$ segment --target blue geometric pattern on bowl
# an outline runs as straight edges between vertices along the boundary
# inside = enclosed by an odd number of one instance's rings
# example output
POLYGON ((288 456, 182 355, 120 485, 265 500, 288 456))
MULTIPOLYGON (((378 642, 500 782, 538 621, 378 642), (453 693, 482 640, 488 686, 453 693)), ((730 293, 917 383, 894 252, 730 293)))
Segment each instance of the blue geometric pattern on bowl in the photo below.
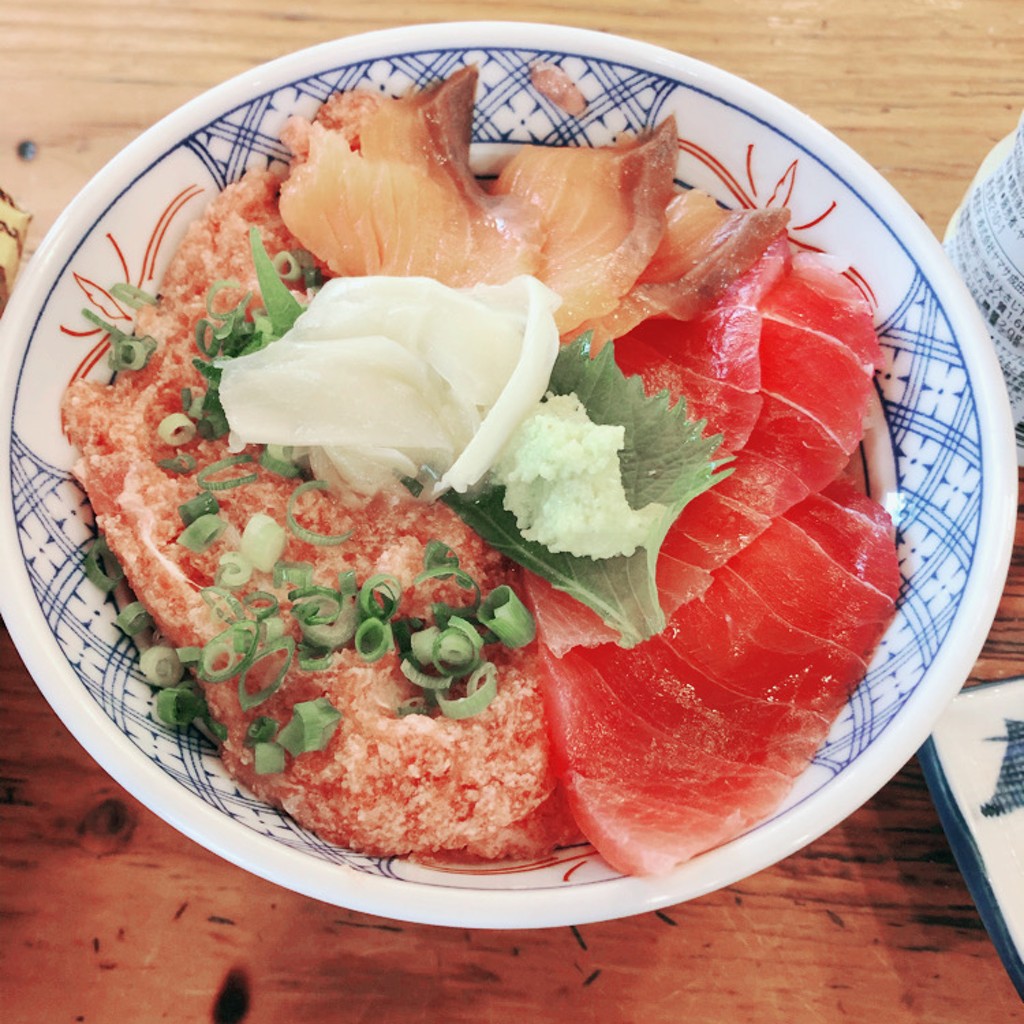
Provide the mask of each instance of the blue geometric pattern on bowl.
MULTIPOLYGON (((870 670, 790 803, 800 802, 844 771, 899 714, 945 639, 959 607, 977 542, 982 493, 981 450, 974 396, 961 354, 936 293, 891 232, 879 229, 901 253, 906 274, 889 282, 874 282, 887 364, 877 382, 895 462, 895 486, 891 492, 904 580, 897 619, 883 641, 870 670)), ((603 144, 656 123, 669 109, 697 107, 744 121, 752 138, 781 135, 763 120, 704 90, 645 70, 565 53, 464 49, 422 52, 342 66, 274 90, 196 130, 183 145, 211 179, 211 192, 238 178, 246 168, 287 161, 289 155, 277 138, 284 121, 293 112, 309 114, 333 91, 360 87, 395 96, 443 77, 469 62, 480 66, 480 89, 472 133, 475 144, 603 144), (569 117, 530 85, 530 67, 540 60, 566 69, 589 103, 582 117, 569 117)), ((237 787, 222 771, 213 745, 195 730, 176 732, 152 721, 149 690, 135 672, 132 644, 113 626, 114 606, 84 583, 80 551, 93 532, 87 501, 65 467, 52 465, 41 454, 31 428, 18 430, 18 404, 35 400, 19 379, 11 459, 14 511, 35 594, 55 639, 89 693, 115 725, 150 760, 213 807, 255 831, 329 861, 392 878, 408 877, 402 859, 364 857, 322 842, 237 787)), ((804 173, 829 178, 853 215, 880 219, 844 181, 841 168, 828 167, 790 138, 781 137, 804 173)), ((597 865, 573 875, 572 884, 596 883, 616 876, 597 865)), ((707 164, 684 164, 686 183, 709 187, 707 164)), ((511 885, 564 884, 560 876, 534 872, 511 885)), ((420 871, 418 878, 440 885, 463 884, 447 876, 428 877, 420 871)), ((36 325, 28 349, 50 343, 36 325)), ((90 230, 98 236, 123 197, 90 230)), ((710 152, 715 140, 705 137, 701 145, 710 152)))

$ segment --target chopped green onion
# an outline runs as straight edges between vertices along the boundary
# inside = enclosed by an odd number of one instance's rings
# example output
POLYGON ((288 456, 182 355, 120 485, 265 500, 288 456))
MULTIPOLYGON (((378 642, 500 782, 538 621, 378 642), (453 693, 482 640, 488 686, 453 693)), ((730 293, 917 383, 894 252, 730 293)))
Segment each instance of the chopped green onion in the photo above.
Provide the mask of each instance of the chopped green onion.
POLYGON ((297 651, 298 665, 303 671, 314 672, 323 671, 331 667, 334 661, 335 650, 304 643, 298 646, 297 651))
POLYGON ((231 623, 247 620, 246 609, 239 599, 226 588, 214 585, 201 588, 200 595, 209 608, 214 618, 224 622, 231 623))
POLYGON ((360 589, 358 597, 358 605, 361 618, 367 619, 372 618, 386 621, 393 617, 398 608, 402 591, 400 580, 391 574, 379 573, 366 580, 360 589))
POLYGON ((254 718, 248 727, 244 739, 245 745, 250 746, 273 740, 278 728, 278 722, 273 718, 261 715, 254 718))
POLYGON ((202 414, 206 393, 203 389, 194 389, 190 387, 182 387, 180 394, 182 409, 183 413, 192 420, 198 420, 202 414))
POLYGON ((511 648, 518 648, 529 644, 535 637, 536 628, 533 616, 513 590, 508 585, 501 585, 493 590, 481 603, 477 616, 481 624, 495 634, 502 643, 511 648))
POLYGON ((197 646, 186 646, 176 648, 175 652, 180 662, 183 666, 190 667, 198 664, 202 648, 197 646))
POLYGON ((216 498, 209 491, 204 491, 178 506, 178 511, 184 525, 189 525, 201 516, 208 514, 216 514, 220 507, 216 498))
POLYGON ((307 643, 330 652, 336 651, 354 638, 358 625, 358 615, 354 602, 349 601, 343 608, 335 620, 328 624, 300 622, 300 628, 307 643))
POLYGON ((321 270, 317 265, 303 266, 303 281, 308 290, 317 290, 323 285, 323 275, 321 270))
POLYGON ((368 618, 360 624, 354 635, 354 645, 357 653, 365 662, 372 663, 383 657, 393 646, 393 639, 389 622, 375 618, 368 618))
POLYGON ((353 639, 360 620, 354 599, 350 597, 344 598, 336 591, 321 587, 307 587, 290 593, 289 598, 295 601, 292 608, 293 618, 298 622, 305 641, 310 645, 330 652, 336 650, 353 639))
POLYGON ((237 551, 227 551, 220 556, 215 574, 215 584, 230 589, 236 589, 247 584, 252 575, 253 565, 243 554, 237 551))
POLYGON ((214 282, 208 290, 205 301, 207 313, 212 318, 222 321, 242 317, 252 297, 252 292, 247 292, 235 305, 224 311, 215 311, 214 306, 215 299, 222 291, 233 290, 240 291, 243 286, 235 279, 221 279, 214 282))
POLYGON ((453 616, 444 630, 439 630, 432 643, 431 660, 439 673, 448 676, 456 676, 463 675, 475 669, 480 661, 479 656, 483 646, 483 640, 478 632, 466 620, 453 616))
POLYGON ((292 447, 272 444, 267 444, 260 455, 259 462, 261 466, 281 476, 292 478, 299 476, 301 472, 300 467, 291 458, 292 447))
POLYGON ((278 639, 262 648, 250 664, 239 677, 238 686, 239 701, 243 711, 248 711, 265 701, 279 688, 293 659, 295 650, 294 640, 287 636, 278 639), (261 662, 279 654, 283 654, 276 672, 272 675, 267 683, 254 693, 249 690, 249 674, 259 667, 261 662))
POLYGON ((187 526, 177 538, 177 543, 195 553, 201 553, 207 550, 223 533, 227 529, 228 523, 217 514, 203 514, 187 526))
POLYGON ((444 716, 454 719, 463 719, 475 716, 487 708, 497 695, 497 671, 492 662, 483 662, 468 679, 466 689, 466 697, 450 699, 441 693, 436 694, 438 706, 444 716))
POLYGON ((248 594, 242 599, 245 607, 250 610, 258 621, 264 620, 276 615, 279 609, 279 601, 275 595, 267 591, 258 590, 248 594))
POLYGON ((424 570, 415 577, 414 585, 433 579, 445 579, 452 578, 460 588, 475 592, 471 602, 464 606, 458 607, 442 602, 435 602, 432 607, 432 613, 438 625, 444 628, 452 616, 468 615, 473 617, 480 602, 481 592, 478 584, 467 572, 459 567, 459 559, 448 545, 436 539, 428 542, 424 552, 424 570))
POLYGON ((157 305, 157 298, 135 285, 125 282, 120 282, 112 285, 109 289, 109 294, 116 300, 136 310, 145 305, 157 305))
POLYGON ((254 745, 254 770, 257 775, 277 774, 284 770, 286 761, 284 748, 278 743, 272 741, 268 742, 259 742, 254 745))
POLYGON ((228 739, 228 730, 226 726, 220 722, 212 718, 207 707, 207 709, 202 717, 203 723, 210 732, 222 743, 228 739))
POLYGON ((393 618, 391 622, 393 635, 396 648, 402 657, 408 656, 411 650, 411 638, 418 632, 422 631, 425 625, 423 620, 411 617, 393 618))
POLYGON ((423 695, 419 695, 410 698, 400 704, 396 709, 396 715, 399 717, 405 717, 411 715, 429 715, 431 711, 432 706, 423 695))
POLYGON ((431 626, 411 634, 409 638, 409 649, 412 655, 421 666, 430 664, 433 660, 434 642, 441 635, 441 630, 436 626, 431 626))
POLYGON ((186 726, 204 713, 206 709, 205 700, 189 686, 173 686, 161 690, 157 696, 155 710, 159 719, 168 725, 179 726, 186 726))
POLYGON ((101 536, 95 539, 85 556, 83 565, 85 573, 88 579, 105 593, 111 593, 124 578, 124 573, 118 561, 110 549, 105 539, 101 536))
POLYGON ((323 480, 310 480, 298 485, 288 499, 286 510, 287 523, 296 537, 314 545, 326 546, 342 543, 350 537, 353 531, 349 530, 341 534, 326 534, 317 532, 307 528, 298 523, 295 514, 295 507, 300 497, 311 490, 324 491, 329 490, 329 485, 323 480))
POLYGON ((441 540, 432 539, 425 545, 423 560, 425 570, 433 570, 443 567, 454 569, 459 567, 459 559, 452 548, 441 540))
POLYGON ((108 359, 108 364, 113 371, 131 370, 136 371, 144 368, 157 347, 156 340, 149 336, 137 337, 120 334, 111 336, 111 347, 108 359))
POLYGON ((108 364, 113 371, 130 370, 138 370, 145 367, 158 346, 156 340, 149 336, 138 337, 126 334, 117 327, 105 321, 89 309, 83 309, 82 314, 87 320, 107 333, 111 346, 108 358, 108 364))
POLYGON ((293 618, 298 622, 304 638, 310 645, 330 651, 335 650, 352 640, 359 622, 359 616, 355 601, 352 597, 344 597, 338 592, 328 588, 311 586, 292 591, 288 595, 294 603, 292 609, 293 618))
POLYGON ((153 625, 153 619, 140 601, 133 601, 122 609, 115 619, 115 623, 127 636, 134 636, 153 625))
POLYGON ((311 586, 313 575, 313 567, 311 563, 302 561, 290 561, 280 560, 273 566, 273 584, 276 588, 288 584, 293 584, 298 587, 311 586))
POLYGON ((166 444, 178 447, 188 443, 194 439, 196 432, 196 425, 184 412, 174 412, 164 417, 158 425, 157 432, 159 439, 166 444))
POLYGON ((171 472, 182 474, 188 473, 195 469, 197 464, 195 458, 189 453, 179 453, 171 458, 159 459, 156 464, 161 468, 171 472))
POLYGON ((184 674, 184 667, 177 651, 172 647, 165 645, 153 645, 142 651, 139 661, 139 667, 147 683, 151 685, 163 688, 174 686, 179 683, 184 674))
POLYGON ((294 705, 291 719, 282 729, 277 738, 277 742, 294 756, 310 752, 324 750, 336 730, 342 716, 326 697, 322 697, 309 701, 299 702, 294 705))
POLYGON ((336 620, 342 609, 342 596, 339 592, 326 587, 311 585, 290 590, 287 597, 293 602, 292 615, 302 624, 331 624, 336 620))
POLYGON ((449 677, 432 675, 425 672, 411 660, 407 658, 402 660, 399 667, 404 676, 412 683, 428 691, 443 691, 449 688, 452 681, 449 677))
POLYGON ((258 479, 258 474, 254 472, 242 473, 236 476, 218 479, 213 479, 220 474, 233 467, 254 462, 253 456, 242 453, 237 455, 224 457, 205 467, 197 474, 197 483, 202 487, 211 491, 227 490, 254 482, 258 479))
POLYGON ((298 281, 302 276, 302 265, 293 253, 284 249, 271 259, 275 270, 281 279, 287 281, 298 281))
POLYGON ((205 681, 212 684, 222 683, 245 671, 254 662, 257 652, 258 629, 256 624, 250 621, 235 622, 203 645, 196 673, 205 681))
POLYGON ((261 644, 268 644, 284 636, 286 631, 284 619, 280 616, 275 614, 257 620, 260 628, 260 640, 261 644))
POLYGON ((342 597, 350 596, 354 596, 358 593, 359 589, 356 572, 353 570, 346 570, 339 573, 338 580, 338 590, 342 597))
POLYGON ((248 521, 243 531, 240 544, 241 553, 261 572, 271 572, 286 548, 287 538, 285 530, 271 516, 257 511, 248 521))

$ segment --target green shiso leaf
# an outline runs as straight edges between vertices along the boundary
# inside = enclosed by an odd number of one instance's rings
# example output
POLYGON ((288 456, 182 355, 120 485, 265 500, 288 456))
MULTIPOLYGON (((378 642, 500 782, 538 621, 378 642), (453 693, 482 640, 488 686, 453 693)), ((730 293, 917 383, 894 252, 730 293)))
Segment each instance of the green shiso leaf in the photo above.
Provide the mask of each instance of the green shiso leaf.
POLYGON ((503 508, 504 487, 493 484, 474 494, 446 493, 441 499, 489 544, 594 610, 606 624, 620 633, 620 645, 629 648, 662 631, 667 623, 659 602, 655 573, 660 548, 671 525, 688 502, 728 475, 712 457, 720 443, 720 435, 702 437, 705 422, 687 420, 685 399, 681 398, 672 406, 668 391, 646 397, 640 378, 624 376, 616 364, 611 343, 591 358, 589 338, 586 334, 560 350, 553 369, 548 391, 558 395, 576 394, 593 423, 625 427, 624 449, 618 454, 626 499, 634 510, 655 502, 665 506, 665 512, 653 523, 644 542, 632 555, 598 559, 553 552, 544 546, 521 537, 514 515, 503 508))
POLYGON ((279 338, 289 331, 304 308, 285 283, 265 249, 258 228, 254 227, 250 229, 250 244, 260 291, 271 327, 270 336, 275 339, 279 338))

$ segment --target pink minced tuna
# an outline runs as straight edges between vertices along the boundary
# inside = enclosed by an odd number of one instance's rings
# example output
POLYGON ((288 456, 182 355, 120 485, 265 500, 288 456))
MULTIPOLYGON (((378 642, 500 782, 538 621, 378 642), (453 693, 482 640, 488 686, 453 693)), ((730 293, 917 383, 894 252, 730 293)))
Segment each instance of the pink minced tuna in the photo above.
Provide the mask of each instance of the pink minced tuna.
MULTIPOLYGON (((203 687, 213 717, 228 729, 221 756, 228 771, 262 798, 281 807, 324 838, 367 853, 428 855, 447 852, 490 858, 539 855, 576 834, 552 772, 534 645, 520 652, 503 649, 491 655, 499 671, 498 696, 485 711, 468 720, 396 715, 396 708, 419 691, 402 675, 394 652, 369 665, 350 650, 341 651, 331 669, 305 672, 293 666, 278 693, 250 711, 241 710, 235 681, 203 687), (294 703, 326 696, 343 717, 325 749, 289 759, 284 772, 257 775, 244 734, 258 715, 287 721, 294 703)), ((205 386, 193 365, 195 321, 206 314, 205 299, 212 281, 231 278, 256 291, 247 235, 251 224, 259 225, 269 252, 298 247, 276 214, 277 178, 254 172, 216 198, 190 230, 165 275, 159 306, 142 309, 136 329, 153 336, 160 346, 145 370, 121 374, 112 386, 78 380, 68 389, 63 412, 68 438, 82 453, 74 471, 88 493, 100 528, 165 639, 175 647, 200 646, 222 630, 199 591, 213 582, 218 556, 237 545, 240 533, 254 512, 270 513, 282 526, 296 481, 259 468, 256 482, 216 493, 229 528, 209 550, 197 555, 174 542, 183 527, 177 507, 200 492, 194 473, 174 473, 156 464, 175 452, 158 439, 157 427, 166 414, 181 410, 181 388, 205 386)), ((283 559, 314 563, 316 584, 335 585, 340 572, 353 569, 361 581, 378 572, 393 573, 404 585, 402 614, 428 617, 431 600, 465 604, 466 592, 437 580, 413 587, 428 540, 446 542, 485 592, 503 582, 516 586, 518 569, 491 550, 444 505, 381 497, 364 506, 348 507, 318 491, 302 498, 303 523, 323 533, 353 532, 344 544, 318 547, 290 533, 283 559)), ((186 447, 201 468, 229 454, 225 440, 196 440, 186 447)), ((286 608, 288 584, 274 589, 270 573, 255 573, 247 589, 274 591, 286 608)), ((243 293, 221 296, 232 303, 243 293)))

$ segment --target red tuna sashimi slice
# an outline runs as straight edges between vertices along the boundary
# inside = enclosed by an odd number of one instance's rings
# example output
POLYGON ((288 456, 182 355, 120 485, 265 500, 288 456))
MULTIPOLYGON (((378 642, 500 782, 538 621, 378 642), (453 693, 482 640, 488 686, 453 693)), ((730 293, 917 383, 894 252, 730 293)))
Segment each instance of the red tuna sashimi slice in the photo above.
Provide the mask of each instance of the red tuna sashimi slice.
POLYGON ((758 343, 761 321, 759 314, 751 308, 736 307, 714 311, 694 321, 655 319, 646 321, 615 343, 615 359, 624 374, 640 376, 648 395, 667 389, 673 397, 684 396, 690 419, 707 421, 706 434, 721 434, 723 449, 735 451, 742 447, 756 423, 761 407, 758 343))
POLYGON ((524 569, 522 578, 525 598, 534 617, 539 641, 557 657, 576 646, 593 646, 618 640, 618 631, 605 624, 596 612, 567 593, 556 588, 542 577, 524 569))
MULTIPOLYGON (((795 701, 833 718, 866 667, 864 656, 876 643, 892 615, 893 603, 899 588, 899 573, 889 516, 884 509, 845 480, 839 480, 823 494, 810 496, 786 513, 785 519, 804 533, 798 544, 832 560, 863 584, 869 594, 878 591, 880 613, 852 651, 834 640, 828 631, 827 616, 817 610, 818 579, 798 579, 794 585, 800 592, 800 615, 780 616, 778 602, 769 602, 742 575, 745 559, 736 559, 717 571, 714 583, 701 598, 677 610, 665 634, 676 639, 682 658, 731 688, 785 702, 795 701), (820 684, 826 678, 835 681, 829 688, 820 684)), ((756 542, 748 554, 757 556, 765 549, 756 542)), ((779 556, 777 546, 766 552, 766 558, 779 556)))
POLYGON ((575 816, 592 843, 618 869, 637 873, 661 871, 732 837, 773 810, 824 738, 831 723, 865 669, 865 660, 893 614, 895 550, 884 538, 884 516, 849 493, 850 508, 829 499, 817 499, 793 517, 812 520, 831 552, 786 518, 776 522, 721 571, 703 599, 677 611, 667 632, 628 652, 607 645, 544 660, 548 677, 545 695, 557 761, 575 816), (890 593, 877 591, 866 578, 889 579, 890 593), (838 511, 817 506, 831 500, 838 511))
POLYGON ((863 420, 871 387, 871 371, 865 367, 851 349, 830 337, 765 317, 762 328, 760 353, 762 390, 785 404, 795 406, 815 420, 843 454, 851 452, 863 435, 863 420), (809 365, 814 365, 814 373, 806 372, 809 365))
POLYGON ((776 807, 792 784, 792 778, 812 754, 825 728, 819 716, 732 694, 692 671, 680 682, 684 668, 668 646, 655 639, 628 653, 614 646, 572 651, 563 660, 547 659, 548 684, 543 691, 556 754, 554 760, 576 821, 607 862, 620 871, 635 874, 663 873, 689 857, 729 839, 776 807), (704 698, 713 692, 720 698, 716 707, 704 698))
POLYGON ((801 529, 819 546, 838 561, 851 563, 855 574, 861 579, 892 598, 898 593, 901 580, 894 548, 894 530, 891 518, 882 506, 864 493, 849 479, 841 476, 819 494, 811 495, 786 513, 786 518, 801 529))
MULTIPOLYGON (((765 315, 760 340, 762 410, 746 442, 735 459, 732 475, 688 505, 671 531, 664 547, 674 558, 705 570, 714 570, 768 526, 770 521, 810 494, 826 486, 840 474, 862 436, 864 416, 871 391, 871 365, 855 353, 865 351, 864 331, 875 337, 868 310, 864 302, 854 303, 845 286, 835 286, 850 301, 849 314, 842 322, 844 333, 838 337, 778 320, 784 310, 839 276, 802 260, 799 281, 795 269, 763 300, 773 311, 774 320, 765 315)), ((799 319, 802 312, 794 307, 793 320, 799 319)))
POLYGON ((682 863, 737 836, 769 814, 782 801, 792 782, 784 777, 757 772, 743 774, 739 770, 728 780, 717 779, 712 781, 698 773, 692 779, 675 784, 653 785, 638 794, 631 781, 599 780, 576 775, 565 784, 578 826, 613 868, 623 873, 644 876, 663 876, 682 863), (691 806, 688 801, 696 793, 702 794, 704 807, 691 806))
POLYGON ((734 692, 770 698, 783 704, 797 704, 832 720, 868 667, 862 658, 843 647, 784 620, 728 564, 716 573, 714 583, 703 597, 677 609, 665 634, 679 645, 681 659, 694 668, 703 671, 734 692))
POLYGON ((876 370, 882 367, 882 353, 872 322, 870 305, 857 287, 846 277, 833 271, 820 260, 806 253, 794 258, 793 271, 760 305, 766 318, 803 327, 843 341, 867 368, 876 370))
POLYGON ((872 649, 892 616, 893 596, 854 575, 855 566, 842 565, 786 516, 773 521, 754 543, 734 554, 727 566, 749 584, 782 619, 802 627, 811 614, 817 634, 846 647, 855 654, 864 655, 872 649))
POLYGON ((358 134, 314 122, 304 133, 292 124, 297 153, 289 176, 281 186, 280 209, 283 220, 300 242, 339 276, 378 274, 429 276, 453 287, 504 282, 521 273, 534 273, 539 261, 539 223, 535 211, 516 197, 492 197, 476 182, 469 165, 470 132, 477 73, 468 67, 437 86, 402 99, 382 102, 375 109, 358 111, 358 134))
POLYGON ((641 375, 648 395, 666 388, 673 396, 685 395, 693 419, 707 419, 709 433, 723 433, 722 447, 733 453, 742 447, 754 426, 762 403, 760 353, 761 316, 757 305, 788 272, 790 257, 786 236, 779 237, 757 263, 732 284, 718 302, 695 320, 679 320, 662 317, 647 319, 615 342, 615 358, 623 373, 641 375))
POLYGON ((743 449, 730 467, 732 471, 724 480, 689 503, 669 530, 659 553, 658 576, 660 586, 663 571, 672 578, 675 586, 661 588, 661 605, 669 617, 680 605, 699 596, 706 590, 712 573, 763 532, 775 518, 809 494, 807 486, 790 468, 743 449))
POLYGON ((539 215, 543 240, 537 276, 563 298, 555 319, 563 335, 586 320, 607 314, 636 281, 655 251, 665 229, 665 209, 673 193, 676 156, 676 129, 671 117, 645 136, 616 146, 602 148, 522 146, 504 168, 491 188, 494 195, 512 197, 528 204, 539 215))

